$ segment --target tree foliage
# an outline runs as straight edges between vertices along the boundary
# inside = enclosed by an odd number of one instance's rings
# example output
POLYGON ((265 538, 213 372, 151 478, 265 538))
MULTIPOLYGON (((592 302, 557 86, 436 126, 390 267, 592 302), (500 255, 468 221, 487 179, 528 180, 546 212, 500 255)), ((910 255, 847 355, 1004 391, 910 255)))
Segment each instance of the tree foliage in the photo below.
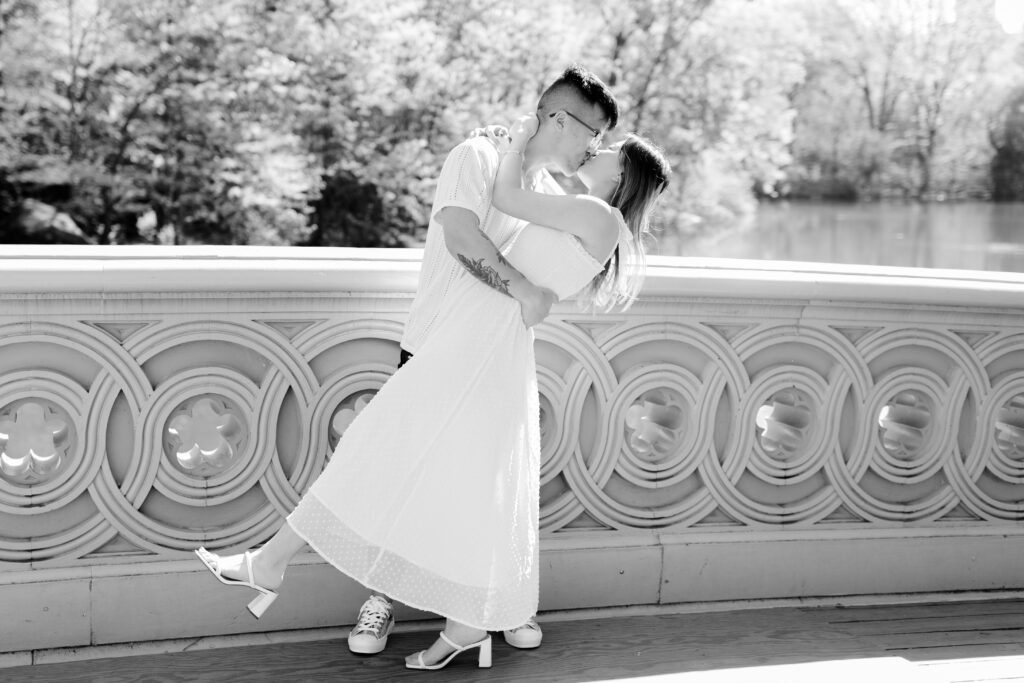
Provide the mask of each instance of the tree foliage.
POLYGON ((436 175, 447 151, 477 125, 505 121, 533 107, 544 85, 568 64, 580 60, 610 83, 624 109, 620 129, 641 131, 663 146, 678 172, 661 209, 660 223, 670 235, 705 230, 750 212, 757 196, 987 196, 1023 164, 1012 145, 1011 97, 1024 83, 1015 39, 999 31, 987 0, 549 0, 147 0, 0 0, 0 240, 33 239, 16 233, 36 216, 49 216, 39 239, 59 239, 59 226, 71 226, 74 239, 102 243, 206 243, 395 246, 416 243, 425 228, 436 175))
POLYGON ((989 195, 987 127, 1008 92, 1007 80, 1021 80, 1020 70, 1011 64, 1013 43, 995 21, 992 3, 987 0, 838 0, 823 3, 802 2, 798 5, 811 29, 812 40, 806 44, 809 78, 796 93, 798 116, 794 153, 797 163, 790 177, 795 192, 805 195, 863 197, 897 196, 922 199, 989 195))

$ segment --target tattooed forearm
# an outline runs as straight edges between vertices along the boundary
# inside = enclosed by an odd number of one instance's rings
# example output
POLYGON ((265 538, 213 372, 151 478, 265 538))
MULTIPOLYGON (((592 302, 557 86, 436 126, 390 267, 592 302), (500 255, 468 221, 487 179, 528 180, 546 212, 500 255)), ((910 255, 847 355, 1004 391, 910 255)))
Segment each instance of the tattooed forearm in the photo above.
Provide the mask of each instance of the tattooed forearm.
MULTIPOLYGON (((492 267, 485 264, 483 258, 476 260, 471 259, 461 254, 458 254, 458 259, 465 269, 477 279, 492 288, 506 295, 511 296, 509 289, 509 280, 502 279, 497 271, 492 267)), ((499 262, 504 260, 499 254, 499 262)))

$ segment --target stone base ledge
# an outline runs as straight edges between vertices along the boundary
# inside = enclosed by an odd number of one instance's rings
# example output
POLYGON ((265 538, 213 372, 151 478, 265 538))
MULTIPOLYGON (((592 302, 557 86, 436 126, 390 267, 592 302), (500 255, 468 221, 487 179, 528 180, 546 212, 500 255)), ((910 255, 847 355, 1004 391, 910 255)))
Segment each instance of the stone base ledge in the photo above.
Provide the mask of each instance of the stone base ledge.
MULTIPOLYGON (((837 598, 802 598, 750 601, 723 601, 707 603, 686 603, 553 611, 542 611, 538 619, 545 625, 595 619, 606 620, 656 615, 694 615, 723 612, 793 608, 860 607, 1012 600, 1024 599, 1024 591, 970 591, 957 593, 923 593, 877 596, 848 596, 837 598)), ((174 639, 0 653, 0 669, 32 665, 51 664, 121 657, 153 655, 267 644, 310 642, 330 640, 344 641, 351 626, 341 627, 334 627, 174 639)), ((397 622, 393 633, 406 633, 437 630, 442 627, 440 619, 408 620, 397 622)))
MULTIPOLYGON (((541 558, 541 611, 546 614, 621 608, 707 609, 720 606, 820 601, 833 605, 850 601, 945 600, 970 595, 1004 595, 1024 589, 1024 529, 952 529, 867 530, 791 532, 616 535, 584 533, 544 540, 541 558)), ((291 568, 280 599, 259 622, 244 609, 252 591, 222 586, 196 562, 186 560, 0 573, 0 604, 6 605, 0 625, 0 644, 12 653, 225 636, 337 628, 351 623, 368 591, 311 555, 302 555, 291 568)), ((395 615, 401 622, 430 619, 434 616, 399 605, 395 615)))

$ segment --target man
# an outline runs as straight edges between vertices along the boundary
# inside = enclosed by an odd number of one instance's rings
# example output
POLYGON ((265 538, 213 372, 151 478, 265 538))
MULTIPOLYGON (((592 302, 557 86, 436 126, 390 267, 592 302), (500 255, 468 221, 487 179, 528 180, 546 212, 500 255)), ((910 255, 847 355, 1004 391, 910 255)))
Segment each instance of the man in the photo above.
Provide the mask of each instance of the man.
MULTIPOLYGON (((500 160, 499 147, 493 136, 476 136, 463 141, 449 153, 439 177, 426 238, 419 283, 402 339, 399 367, 418 350, 436 322, 445 295, 457 278, 469 276, 520 302, 524 323, 529 327, 545 319, 554 301, 554 294, 532 284, 501 256, 500 250, 524 223, 491 207, 492 184, 500 160)), ((574 175, 582 164, 595 153, 606 131, 617 125, 618 105, 607 87, 597 77, 577 64, 569 68, 544 91, 536 108, 540 126, 524 153, 524 179, 527 187, 547 193, 563 193, 548 171, 574 175)), ((391 604, 381 595, 372 595, 363 605, 348 640, 350 650, 364 655, 383 651, 394 623, 391 604)), ((524 626, 503 632, 506 642, 517 648, 539 647, 543 633, 532 617, 524 626)))

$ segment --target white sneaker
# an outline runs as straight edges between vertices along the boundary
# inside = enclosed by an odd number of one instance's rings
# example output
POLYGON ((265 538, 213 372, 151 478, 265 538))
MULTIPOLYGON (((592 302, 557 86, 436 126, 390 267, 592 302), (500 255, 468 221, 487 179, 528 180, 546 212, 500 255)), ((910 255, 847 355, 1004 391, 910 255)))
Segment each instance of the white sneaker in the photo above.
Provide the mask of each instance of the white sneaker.
POLYGON ((509 630, 503 631, 505 641, 511 646, 522 649, 530 649, 538 647, 541 645, 543 634, 540 627, 532 616, 526 623, 519 627, 509 630))
POLYGON ((356 624, 348 635, 348 645, 351 652, 361 654, 375 654, 381 652, 386 646, 388 637, 394 626, 394 620, 392 606, 383 596, 372 595, 361 607, 356 624))

